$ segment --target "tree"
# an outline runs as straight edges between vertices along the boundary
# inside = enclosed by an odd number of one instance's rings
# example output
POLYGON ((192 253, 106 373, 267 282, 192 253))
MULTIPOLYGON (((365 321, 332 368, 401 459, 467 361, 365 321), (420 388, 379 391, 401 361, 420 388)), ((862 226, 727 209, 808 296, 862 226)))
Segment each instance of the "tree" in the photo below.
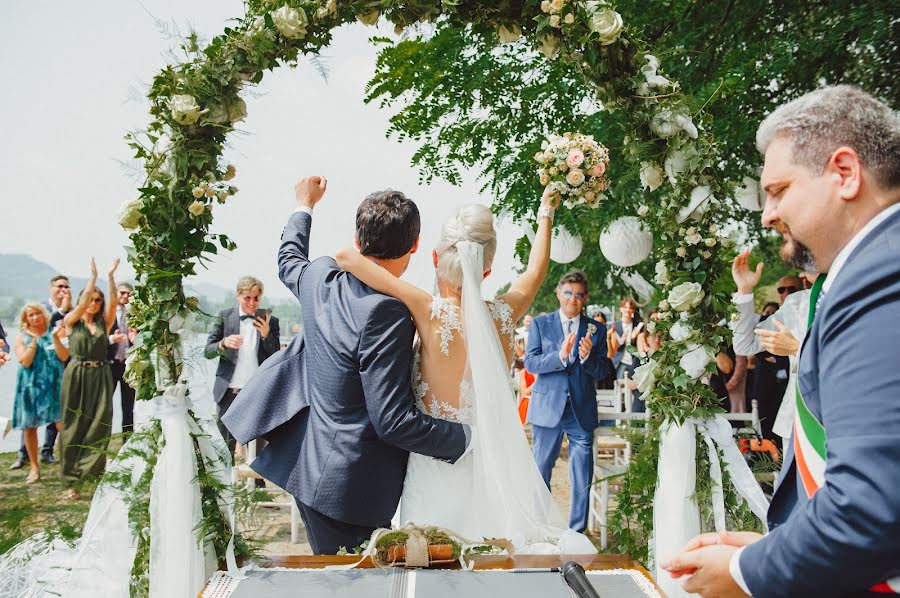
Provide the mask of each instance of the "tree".
MULTIPOLYGON (((568 63, 546 60, 525 42, 499 44, 494 28, 467 26, 443 19, 432 32, 395 43, 383 38, 375 76, 369 83, 367 100, 398 109, 387 134, 421 143, 413 158, 424 182, 439 178, 458 184, 463 170, 478 169, 484 189, 495 196, 494 211, 527 220, 541 193, 532 158, 546 133, 578 131, 594 135, 609 147, 614 158, 610 170, 616 195, 590 218, 576 217, 567 211, 558 214, 557 222, 581 234, 589 248, 606 224, 620 216, 634 213, 645 199, 637 169, 624 170, 615 156, 628 152, 634 164, 659 157, 660 144, 622 138, 622 114, 612 90, 596 89, 568 63), (605 99, 605 106, 594 100, 597 95, 605 99)), ((900 24, 892 15, 892 4, 883 0, 862 4, 846 0, 834 2, 770 1, 755 3, 662 0, 653 4, 626 0, 616 3, 632 31, 640 31, 661 62, 669 79, 677 80, 693 99, 694 121, 702 120, 714 135, 721 172, 735 182, 748 175, 756 179, 761 161, 754 144, 757 125, 774 107, 823 84, 846 83, 856 84, 896 105, 900 88, 896 76, 900 24)), ((586 271, 592 281, 592 301, 614 304, 621 295, 633 293, 598 251, 587 249, 574 265, 586 271)), ((758 216, 732 203, 734 220, 745 224, 735 233, 747 242, 768 234, 761 229, 758 216)), ((552 304, 552 282, 570 267, 554 263, 536 305, 552 304)), ((635 269, 650 279, 653 259, 635 269)), ((524 239, 516 246, 520 257, 526 258, 529 244, 524 239)), ((764 258, 774 267, 772 251, 764 258)))

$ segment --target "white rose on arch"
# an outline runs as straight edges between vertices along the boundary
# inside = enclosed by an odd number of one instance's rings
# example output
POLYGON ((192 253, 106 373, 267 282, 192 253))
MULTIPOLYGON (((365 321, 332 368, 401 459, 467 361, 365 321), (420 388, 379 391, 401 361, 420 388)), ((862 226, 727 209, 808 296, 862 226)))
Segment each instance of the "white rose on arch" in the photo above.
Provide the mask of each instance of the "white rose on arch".
POLYGON ((598 2, 588 2, 587 7, 590 14, 589 23, 589 28, 599 35, 601 45, 609 45, 617 41, 623 28, 623 21, 620 14, 604 3, 598 2))
POLYGON ((665 108, 657 112, 651 119, 650 127, 652 132, 662 138, 668 138, 673 136, 683 130, 693 139, 698 139, 698 131, 696 127, 693 123, 686 107, 682 106, 674 109, 670 108, 665 108))
POLYGON ((195 98, 192 95, 185 94, 181 95, 174 95, 169 101, 169 105, 173 119, 180 125, 191 125, 197 122, 201 114, 201 109, 195 98))
POLYGON ((697 155, 697 151, 691 144, 680 149, 671 151, 664 162, 664 168, 670 183, 674 185, 677 183, 677 177, 681 175, 687 168, 690 159, 697 155))
POLYGON ((698 186, 691 191, 690 200, 688 204, 679 210, 679 213, 676 219, 678 223, 682 223, 690 217, 704 213, 711 202, 717 201, 709 186, 698 186))
POLYGON ((133 230, 138 228, 142 214, 141 215, 140 210, 143 206, 143 202, 141 198, 125 201, 120 208, 119 223, 122 228, 126 230, 133 230))
POLYGON ((698 306, 704 298, 705 294, 700 284, 695 282, 685 282, 673 288, 668 294, 667 301, 671 308, 677 311, 683 312, 698 306))
POLYGON ((641 162, 640 179, 643 189, 653 191, 660 187, 663 181, 663 172, 657 164, 649 162, 641 162))
POLYGON ((711 362, 713 358, 704 346, 693 344, 688 346, 688 351, 679 359, 679 364, 688 376, 695 380, 699 378, 706 373, 706 366, 711 362))
POLYGON ((670 334, 672 339, 678 342, 686 341, 689 338, 696 332, 692 327, 683 320, 678 320, 670 329, 670 334))
POLYGON ((290 39, 301 39, 306 37, 308 21, 305 11, 301 8, 299 9, 285 5, 272 13, 273 23, 283 37, 290 39))
POLYGON ((655 360, 651 359, 648 362, 636 368, 634 372, 633 379, 637 386, 637 389, 642 393, 647 393, 651 391, 655 388, 657 379, 661 371, 658 364, 655 360))
POLYGON ((668 270, 666 266, 664 261, 660 260, 655 265, 655 275, 654 280, 657 284, 664 285, 669 284, 671 281, 668 270))

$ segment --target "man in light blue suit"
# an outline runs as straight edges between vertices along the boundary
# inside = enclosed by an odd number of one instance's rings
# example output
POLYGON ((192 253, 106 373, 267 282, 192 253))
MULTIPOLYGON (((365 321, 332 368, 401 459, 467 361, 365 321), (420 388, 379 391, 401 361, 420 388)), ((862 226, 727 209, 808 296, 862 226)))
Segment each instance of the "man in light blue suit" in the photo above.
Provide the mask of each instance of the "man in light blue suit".
POLYGON ((798 411, 792 437, 768 515, 770 532, 764 537, 748 533, 703 535, 694 540, 665 567, 678 576, 692 573, 683 588, 707 596, 797 597, 802 596, 881 596, 900 593, 900 353, 897 349, 900 338, 900 120, 894 111, 860 90, 846 85, 819 89, 779 108, 761 124, 756 140, 766 159, 761 182, 768 194, 762 223, 776 228, 785 236, 781 255, 803 270, 827 272, 824 284, 814 286, 810 307, 812 324, 800 352, 798 411))
MULTIPOLYGON (((351 549, 364 542, 377 527, 389 527, 402 491, 409 452, 415 452, 453 463, 463 455, 470 437, 468 427, 428 416, 416 410, 410 381, 415 327, 408 311, 398 299, 379 294, 339 268, 333 258, 308 259, 313 207, 321 200, 327 185, 323 177, 308 177, 296 185, 298 207, 284 230, 278 261, 280 277, 302 305, 303 335, 261 365, 222 418, 227 428, 241 444, 263 435, 270 443, 251 467, 295 496, 314 554, 335 554, 341 546, 351 549)), ((404 272, 417 246, 420 226, 419 213, 414 203, 398 191, 384 191, 367 196, 356 213, 356 238, 361 253, 397 277, 404 272)))
POLYGON ((549 487, 552 470, 560 451, 563 435, 567 435, 571 494, 569 528, 583 532, 587 523, 589 492, 593 470, 593 433, 597 425, 596 381, 606 378, 613 369, 606 355, 605 326, 581 314, 588 297, 588 283, 584 274, 576 271, 562 276, 556 289, 561 310, 535 317, 530 328, 525 359, 525 369, 537 375, 529 405, 527 421, 532 424, 534 457, 544 481, 549 487))

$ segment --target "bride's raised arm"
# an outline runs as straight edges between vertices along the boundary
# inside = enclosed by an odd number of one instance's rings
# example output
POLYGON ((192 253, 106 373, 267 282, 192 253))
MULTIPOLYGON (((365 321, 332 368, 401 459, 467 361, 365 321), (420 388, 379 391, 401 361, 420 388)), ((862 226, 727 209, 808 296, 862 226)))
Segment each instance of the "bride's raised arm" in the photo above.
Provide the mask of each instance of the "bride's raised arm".
POLYGON ((403 302, 412 314, 416 327, 420 331, 424 329, 430 319, 432 307, 432 297, 429 293, 394 276, 382 267, 363 256, 356 248, 346 247, 338 250, 335 256, 338 266, 343 270, 352 274, 366 285, 379 292, 396 298, 403 302))
POLYGON ((538 213, 538 227, 533 242, 526 269, 512 284, 508 292, 499 298, 511 307, 513 323, 517 321, 527 312, 546 277, 549 265, 553 212, 560 202, 559 194, 549 188, 545 188, 538 213))

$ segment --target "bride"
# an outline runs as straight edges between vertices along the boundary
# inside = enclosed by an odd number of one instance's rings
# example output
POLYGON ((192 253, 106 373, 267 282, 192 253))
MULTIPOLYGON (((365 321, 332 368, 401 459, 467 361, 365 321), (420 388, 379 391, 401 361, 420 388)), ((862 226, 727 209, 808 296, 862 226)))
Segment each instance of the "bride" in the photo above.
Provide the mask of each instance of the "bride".
POLYGON ((472 450, 453 465, 414 453, 410 455, 399 511, 400 522, 443 526, 471 539, 504 538, 511 540, 519 553, 593 553, 597 551, 586 537, 568 529, 537 469, 519 419, 509 374, 514 352, 515 323, 527 312, 547 273, 553 213, 560 197, 546 189, 538 213, 538 225, 527 268, 504 295, 486 303, 481 296, 481 281, 489 275, 497 245, 491 210, 480 204, 466 205, 443 225, 440 239, 432 254, 437 280, 434 296, 395 277, 351 248, 337 251, 337 264, 377 291, 399 298, 411 312, 418 332, 412 381, 419 410, 441 419, 470 424, 473 431, 472 450))

